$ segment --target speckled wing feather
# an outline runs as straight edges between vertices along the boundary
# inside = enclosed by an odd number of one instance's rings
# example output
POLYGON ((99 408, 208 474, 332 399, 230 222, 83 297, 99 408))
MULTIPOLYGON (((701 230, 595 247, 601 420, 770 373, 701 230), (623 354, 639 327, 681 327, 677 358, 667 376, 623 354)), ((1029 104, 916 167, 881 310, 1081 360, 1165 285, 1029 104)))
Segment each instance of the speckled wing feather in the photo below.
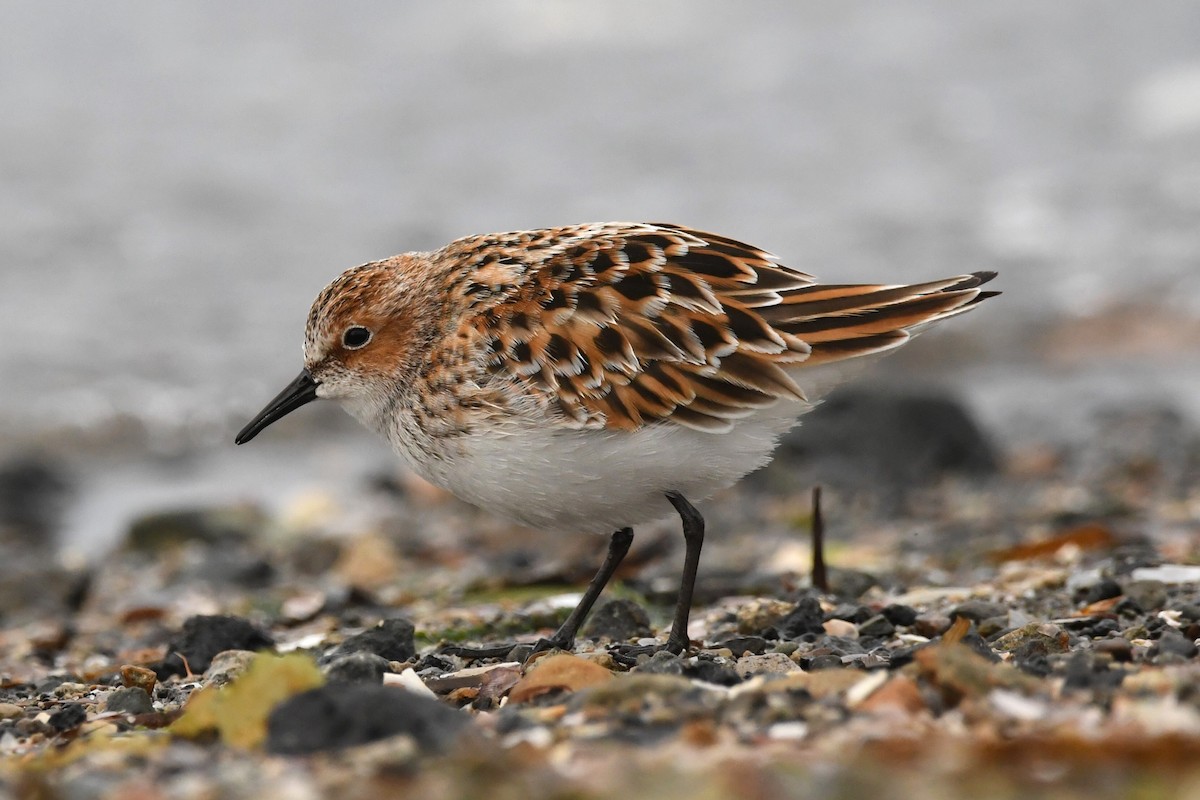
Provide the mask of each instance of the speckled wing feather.
POLYGON ((908 339, 912 328, 965 310, 982 296, 978 286, 993 276, 985 272, 910 286, 817 284, 811 276, 785 266, 763 250, 724 237, 667 224, 610 223, 475 237, 456 241, 435 256, 457 263, 467 311, 462 335, 477 343, 486 371, 496 379, 514 381, 561 411, 567 425, 632 430, 663 420, 714 433, 729 430, 733 421, 784 399, 807 400, 799 382, 806 367, 891 349, 908 339))

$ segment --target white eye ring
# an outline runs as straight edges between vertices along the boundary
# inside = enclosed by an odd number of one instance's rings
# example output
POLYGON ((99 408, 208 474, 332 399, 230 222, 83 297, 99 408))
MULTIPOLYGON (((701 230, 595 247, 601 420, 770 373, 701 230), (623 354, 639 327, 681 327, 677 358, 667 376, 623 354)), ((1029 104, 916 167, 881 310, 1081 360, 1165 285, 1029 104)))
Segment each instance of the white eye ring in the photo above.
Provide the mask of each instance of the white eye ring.
POLYGON ((342 343, 345 348, 351 350, 356 350, 365 346, 372 340, 373 336, 372 332, 366 327, 359 325, 352 325, 345 330, 342 339, 342 343))

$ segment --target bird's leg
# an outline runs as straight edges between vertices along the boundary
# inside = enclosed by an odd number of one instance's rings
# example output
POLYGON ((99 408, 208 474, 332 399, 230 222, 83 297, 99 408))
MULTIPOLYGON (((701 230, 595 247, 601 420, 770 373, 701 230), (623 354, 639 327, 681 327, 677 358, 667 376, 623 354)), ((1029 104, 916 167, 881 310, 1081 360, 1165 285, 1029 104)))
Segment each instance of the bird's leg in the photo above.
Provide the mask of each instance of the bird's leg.
POLYGON ((684 653, 690 645, 687 630, 705 529, 705 522, 701 514, 680 492, 673 490, 666 493, 667 500, 674 506, 681 518, 686 550, 684 566, 671 630, 666 643, 663 647, 651 646, 647 647, 629 646, 616 648, 615 657, 624 663, 635 663, 636 655, 651 654, 660 649, 676 654, 684 653))
POLYGON ((540 640, 535 647, 533 653, 555 648, 566 650, 572 649, 579 629, 586 619, 596 601, 630 548, 633 538, 633 529, 623 528, 612 534, 605 559, 577 605, 555 633, 547 639, 540 640))
MULTIPOLYGON (((633 541, 633 529, 625 528, 612 533, 605 559, 577 605, 552 637, 540 639, 533 647, 530 654, 552 649, 572 650, 579 629, 586 619, 596 601, 626 555, 633 541)), ((513 650, 515 643, 488 648, 447 647, 441 652, 471 659, 496 658, 503 657, 513 650)))

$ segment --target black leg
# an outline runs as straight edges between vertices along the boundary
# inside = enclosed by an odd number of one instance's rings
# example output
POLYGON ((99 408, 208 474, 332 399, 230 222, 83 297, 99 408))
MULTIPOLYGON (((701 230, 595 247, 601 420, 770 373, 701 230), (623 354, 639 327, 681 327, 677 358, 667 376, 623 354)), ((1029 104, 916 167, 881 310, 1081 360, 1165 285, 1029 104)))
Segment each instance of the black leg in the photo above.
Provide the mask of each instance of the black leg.
POLYGON ((666 498, 675 508, 681 517, 685 542, 685 560, 674 617, 670 633, 664 646, 640 646, 620 645, 609 652, 618 662, 630 666, 636 665, 638 656, 650 655, 662 649, 678 655, 689 649, 690 643, 687 631, 702 545, 704 540, 705 524, 703 517, 680 492, 672 490, 666 493, 666 498))
POLYGON ((612 533, 608 550, 604 561, 589 585, 580 601, 553 636, 539 641, 535 647, 534 652, 555 648, 566 650, 572 649, 578 632, 598 598, 630 548, 634 536, 632 528, 625 528, 612 533))
MULTIPOLYGON (((590 583, 580 601, 560 627, 551 637, 538 641, 533 647, 532 652, 554 649, 572 650, 579 630, 599 596, 630 549, 634 534, 632 528, 624 528, 612 534, 605 560, 590 583)), ((472 648, 454 647, 446 648, 443 652, 468 658, 500 658, 508 654, 515 645, 510 644, 491 648, 472 648)))
POLYGON ((681 518, 685 543, 685 560, 673 623, 666 646, 670 652, 678 654, 688 649, 690 642, 687 631, 702 545, 704 540, 705 522, 698 510, 678 491, 671 491, 666 493, 667 500, 675 507, 681 518))

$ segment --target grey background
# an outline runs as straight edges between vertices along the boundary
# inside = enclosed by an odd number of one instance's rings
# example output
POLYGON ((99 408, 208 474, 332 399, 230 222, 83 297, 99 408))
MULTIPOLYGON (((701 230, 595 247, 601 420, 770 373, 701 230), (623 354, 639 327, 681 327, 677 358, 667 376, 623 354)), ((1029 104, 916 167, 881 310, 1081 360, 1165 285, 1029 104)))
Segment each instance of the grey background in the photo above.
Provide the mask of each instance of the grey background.
POLYGON ((273 442, 233 451, 232 432, 297 371, 303 320, 315 292, 346 266, 472 233, 607 219, 667 220, 710 229, 768 248, 796 266, 830 280, 906 281, 997 268, 1005 296, 954 325, 955 359, 941 363, 936 335, 914 345, 903 375, 951 384, 994 426, 1040 419, 1046 431, 1094 401, 1161 401, 1196 412, 1200 268, 1200 5, 1172 2, 603 2, 298 3, 275 0, 251 3, 0 3, 0 453, 52 452, 84 477, 73 525, 102 537, 131 507, 237 495, 256 498, 308 482, 347 480, 389 458, 327 411, 279 425, 273 442), (1054 361, 1041 352, 1047 332, 1083 319, 1102 331, 1109 308, 1132 309, 1112 325, 1162 315, 1144 348, 1054 361))

